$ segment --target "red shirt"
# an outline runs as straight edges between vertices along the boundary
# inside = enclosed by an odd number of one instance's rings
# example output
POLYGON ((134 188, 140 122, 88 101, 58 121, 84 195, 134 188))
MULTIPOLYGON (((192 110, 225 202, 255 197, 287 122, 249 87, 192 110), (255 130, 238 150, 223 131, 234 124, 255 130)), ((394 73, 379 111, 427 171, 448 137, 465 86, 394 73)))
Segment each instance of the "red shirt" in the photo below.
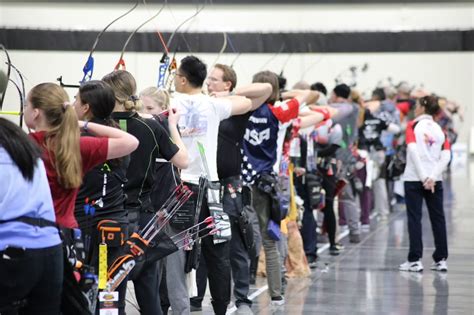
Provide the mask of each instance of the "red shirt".
MULTIPOLYGON (((46 150, 44 141, 45 131, 30 133, 30 137, 34 139, 40 146, 43 150, 42 158, 44 162, 53 200, 56 218, 56 223, 62 227, 71 228, 79 227, 74 215, 75 202, 79 187, 74 189, 66 189, 59 184, 56 172, 52 162, 53 156, 46 150)), ((82 176, 97 165, 106 161, 108 150, 108 138, 94 137, 80 137, 80 148, 82 163, 82 176)))

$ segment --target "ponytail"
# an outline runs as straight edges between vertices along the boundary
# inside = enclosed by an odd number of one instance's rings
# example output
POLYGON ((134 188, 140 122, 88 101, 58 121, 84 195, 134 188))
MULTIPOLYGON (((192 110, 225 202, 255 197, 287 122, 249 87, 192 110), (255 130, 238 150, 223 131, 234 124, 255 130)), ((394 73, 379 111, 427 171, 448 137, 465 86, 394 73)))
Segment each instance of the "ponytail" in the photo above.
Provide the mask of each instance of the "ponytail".
POLYGON ((52 83, 43 83, 34 87, 29 94, 29 98, 32 106, 43 111, 47 123, 49 128, 45 136, 45 144, 46 148, 51 154, 51 163, 54 165, 59 183, 66 189, 78 188, 82 181, 82 166, 79 137, 80 136, 76 113, 73 107, 68 102, 68 96, 62 87, 52 83))
POLYGON ((101 79, 108 84, 113 90, 115 95, 115 99, 117 103, 123 106, 126 111, 139 111, 142 107, 142 103, 140 99, 136 96, 136 82, 132 74, 124 70, 119 70, 109 73, 101 79))
POLYGON ((79 140, 80 136, 76 112, 72 106, 68 105, 65 106, 64 117, 60 123, 56 137, 57 141, 54 152, 55 160, 55 166, 60 183, 66 188, 77 188, 81 185, 82 179, 82 165, 79 140))
POLYGON ((425 113, 433 116, 437 114, 440 110, 439 102, 437 97, 433 95, 430 95, 419 98, 419 104, 425 108, 425 113))

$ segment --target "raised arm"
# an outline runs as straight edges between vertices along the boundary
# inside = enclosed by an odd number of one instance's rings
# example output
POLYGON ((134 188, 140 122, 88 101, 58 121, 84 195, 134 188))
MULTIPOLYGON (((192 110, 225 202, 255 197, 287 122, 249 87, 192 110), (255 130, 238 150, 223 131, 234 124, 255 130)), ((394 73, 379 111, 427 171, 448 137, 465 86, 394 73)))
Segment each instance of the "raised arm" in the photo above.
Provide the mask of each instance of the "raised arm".
POLYGON ((272 92, 272 88, 271 84, 267 83, 253 83, 245 86, 237 87, 234 91, 235 95, 243 96, 248 98, 251 100, 252 104, 251 110, 255 110, 263 104, 268 98, 272 92))
POLYGON ((386 129, 389 133, 396 134, 400 133, 401 129, 402 128, 398 125, 394 123, 389 123, 387 129, 386 129))
POLYGON ((211 96, 220 97, 224 97, 228 96, 235 95, 246 97, 250 99, 252 103, 251 111, 255 110, 263 104, 268 98, 272 92, 272 88, 271 84, 267 83, 254 83, 240 87, 235 88, 232 92, 227 91, 211 93, 211 96))
POLYGON ((315 104, 319 97, 319 92, 310 90, 293 90, 282 93, 282 97, 285 101, 285 99, 290 99, 294 98, 297 99, 300 104, 304 103, 309 104, 315 104))
POLYGON ((302 117, 300 117, 300 122, 301 120, 300 127, 302 128, 306 128, 311 126, 315 126, 318 123, 324 120, 325 116, 321 113, 313 111, 309 112, 309 113, 302 117))
POLYGON ((223 97, 225 99, 229 100, 231 104, 231 116, 244 114, 248 112, 252 109, 252 101, 246 97, 234 95, 233 96, 223 97))
MULTIPOLYGON (((139 144, 139 140, 132 135, 117 128, 105 126, 100 124, 92 123, 87 122, 87 127, 87 131, 96 136, 108 138, 108 145, 107 160, 118 158, 129 154, 135 150, 139 144)), ((82 121, 79 121, 79 126, 81 129, 85 129, 86 122, 82 121)))

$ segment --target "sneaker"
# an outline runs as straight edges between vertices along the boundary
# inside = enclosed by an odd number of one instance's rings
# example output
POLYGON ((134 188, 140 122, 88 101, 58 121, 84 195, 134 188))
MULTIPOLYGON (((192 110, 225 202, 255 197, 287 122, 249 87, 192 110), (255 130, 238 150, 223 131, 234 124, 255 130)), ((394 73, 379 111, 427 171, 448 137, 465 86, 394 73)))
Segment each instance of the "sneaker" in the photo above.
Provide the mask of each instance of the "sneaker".
POLYGON ((275 297, 272 297, 271 300, 271 306, 281 306, 285 304, 285 301, 283 296, 279 296, 275 297))
POLYGON ((317 267, 317 261, 318 257, 317 256, 309 255, 307 257, 308 266, 312 269, 318 268, 317 267))
POLYGON ((350 233, 349 238, 350 243, 360 243, 361 239, 360 241, 360 235, 358 234, 351 234, 350 233))
POLYGON ((442 272, 446 272, 448 271, 447 267, 447 263, 445 259, 443 259, 438 262, 433 262, 430 269, 433 270, 442 272))
POLYGON ((242 304, 240 304, 237 308, 237 314, 240 315, 253 315, 253 313, 249 305, 244 303, 242 304))
POLYGON ((345 249, 343 248, 345 248, 343 244, 339 242, 338 241, 335 245, 340 251, 343 250, 345 249))
POLYGON ((336 246, 338 245, 333 245, 335 246, 330 246, 329 251, 330 255, 335 256, 339 255, 340 253, 340 251, 338 247, 336 246))
POLYGON ((423 270, 423 266, 421 261, 419 259, 418 261, 412 262, 407 261, 399 266, 399 270, 401 271, 418 272, 422 272, 423 270))
POLYGON ((370 232, 370 224, 362 224, 361 227, 361 231, 364 232, 370 232))

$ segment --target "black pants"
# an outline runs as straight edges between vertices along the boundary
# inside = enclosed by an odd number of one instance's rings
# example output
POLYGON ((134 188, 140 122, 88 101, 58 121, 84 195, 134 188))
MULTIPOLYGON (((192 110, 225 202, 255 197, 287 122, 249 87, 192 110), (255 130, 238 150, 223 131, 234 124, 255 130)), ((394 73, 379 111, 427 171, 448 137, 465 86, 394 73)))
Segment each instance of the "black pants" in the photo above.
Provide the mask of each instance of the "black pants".
MULTIPOLYGON (((204 260, 208 270, 207 276, 209 281, 209 285, 214 313, 218 315, 225 315, 231 296, 231 270, 229 256, 229 242, 214 244, 212 235, 201 240, 201 261, 204 260)), ((207 194, 206 192, 202 205, 199 217, 199 222, 210 216, 210 213, 207 201, 207 194)))
POLYGON ((334 201, 336 186, 336 176, 332 175, 328 175, 324 172, 322 186, 326 192, 325 202, 325 206, 323 210, 324 214, 324 225, 326 228, 328 235, 330 246, 334 246, 336 243, 335 239, 336 229, 336 221, 334 209, 334 201))
POLYGON ((443 259, 447 259, 448 255, 446 227, 443 204, 443 187, 441 181, 436 182, 434 194, 429 190, 424 189, 423 184, 419 181, 415 182, 404 182, 405 192, 405 198, 408 220, 408 228, 410 245, 409 248, 408 261, 412 262, 421 259, 423 254, 422 227, 421 221, 422 217, 422 203, 424 198, 426 203, 432 227, 435 245, 435 250, 432 256, 434 261, 437 262, 443 259))
MULTIPOLYGON (((162 311, 160 303, 159 292, 160 275, 158 261, 149 262, 145 261, 143 266, 139 272, 134 274, 134 270, 132 270, 132 275, 137 301, 140 309, 140 313, 144 315, 161 315, 162 311)), ((139 227, 141 228, 145 226, 153 216, 155 214, 148 212, 141 212, 140 215, 139 227)))
POLYGON ((7 311, 8 307, 14 302, 22 300, 26 300, 26 304, 18 310, 18 314, 35 314, 54 315, 60 312, 61 295, 63 283, 63 253, 62 244, 42 249, 28 249, 15 255, 9 254, 10 259, 4 259, 4 252, 0 252, 0 314, 17 314, 16 310, 7 311))
POLYGON ((234 286, 233 291, 234 293, 235 303, 237 307, 242 304, 246 304, 250 306, 253 303, 248 299, 249 287, 249 254, 244 242, 238 220, 239 215, 243 210, 243 205, 241 189, 242 185, 240 178, 236 177, 223 180, 222 183, 224 189, 223 200, 223 210, 229 215, 231 223, 231 229, 232 237, 230 241, 230 261, 234 286))
POLYGON ((303 246, 306 256, 317 257, 317 232, 316 234, 317 223, 315 219, 313 214, 313 210, 310 205, 310 202, 307 190, 306 184, 304 184, 300 178, 296 178, 295 186, 298 194, 304 201, 304 209, 302 221, 302 226, 300 231, 302 238, 303 242, 303 246))
POLYGON ((202 306, 202 302, 204 298, 207 286, 207 274, 208 272, 205 260, 204 259, 200 259, 199 265, 196 271, 196 278, 195 278, 197 289, 197 295, 191 298, 190 299, 190 304, 193 306, 197 307, 201 307, 202 306))

